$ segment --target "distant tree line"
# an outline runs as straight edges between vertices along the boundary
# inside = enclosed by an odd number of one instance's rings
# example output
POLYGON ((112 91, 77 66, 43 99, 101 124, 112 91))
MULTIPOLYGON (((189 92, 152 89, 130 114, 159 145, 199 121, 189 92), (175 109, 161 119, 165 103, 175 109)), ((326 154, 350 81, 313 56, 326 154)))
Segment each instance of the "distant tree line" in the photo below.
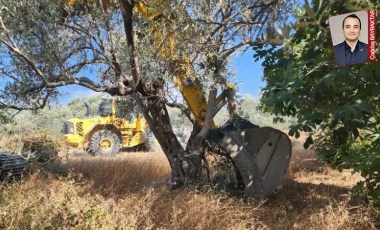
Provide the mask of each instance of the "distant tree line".
MULTIPOLYGON (((17 113, 11 110, 3 111, 0 114, 0 119, 2 123, 0 127, 0 135, 9 135, 41 130, 45 130, 53 135, 58 136, 62 135, 63 122, 71 118, 84 118, 86 115, 86 111, 85 102, 89 105, 93 114, 96 114, 99 105, 101 101, 101 95, 92 96, 72 99, 65 105, 59 104, 51 105, 40 110, 32 111, 25 110, 17 113)), ((289 125, 294 124, 294 118, 288 117, 282 122, 273 123, 274 116, 272 115, 266 114, 258 109, 259 101, 247 95, 242 97, 239 104, 239 108, 245 108, 238 110, 238 114, 243 117, 260 126, 271 126, 285 131, 289 125)), ((173 127, 177 136, 178 136, 184 144, 192 128, 192 124, 187 119, 181 110, 169 107, 168 109, 173 127)), ((218 115, 215 120, 217 124, 222 125, 228 118, 228 113, 227 109, 223 109, 218 115)))

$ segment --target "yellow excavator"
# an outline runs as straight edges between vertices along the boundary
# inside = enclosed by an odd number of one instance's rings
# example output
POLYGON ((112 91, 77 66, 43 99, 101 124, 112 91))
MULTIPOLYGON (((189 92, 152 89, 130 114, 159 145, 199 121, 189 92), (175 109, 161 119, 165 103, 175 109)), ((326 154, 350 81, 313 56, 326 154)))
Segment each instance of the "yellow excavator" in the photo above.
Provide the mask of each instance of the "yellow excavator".
MULTIPOLYGON (((259 127, 244 119, 234 115, 235 103, 233 96, 234 90, 232 84, 226 83, 225 89, 216 99, 215 108, 220 108, 227 102, 231 118, 225 125, 216 128, 213 121, 207 142, 216 145, 229 155, 238 171, 245 186, 246 195, 256 197, 265 197, 281 184, 289 164, 291 153, 291 142, 286 134, 270 127, 259 127)), ((198 127, 203 127, 205 121, 208 104, 203 93, 201 84, 196 80, 189 80, 190 78, 183 73, 189 71, 176 71, 174 74, 177 85, 197 123, 198 127)), ((135 11, 142 17, 153 22, 158 19, 161 20, 164 10, 168 10, 168 0, 147 0, 139 1, 135 6, 135 11)), ((161 51, 162 58, 170 57, 171 50, 175 49, 174 41, 174 37, 168 37, 169 47, 161 51)), ((110 5, 110 0, 89 1, 85 4, 100 3, 106 10, 110 5)), ((185 69, 191 68, 190 63, 185 59, 181 61, 185 69)), ((65 4, 75 4, 77 0, 63 0, 65 4)), ((160 36, 156 28, 151 28, 156 38, 160 36)))

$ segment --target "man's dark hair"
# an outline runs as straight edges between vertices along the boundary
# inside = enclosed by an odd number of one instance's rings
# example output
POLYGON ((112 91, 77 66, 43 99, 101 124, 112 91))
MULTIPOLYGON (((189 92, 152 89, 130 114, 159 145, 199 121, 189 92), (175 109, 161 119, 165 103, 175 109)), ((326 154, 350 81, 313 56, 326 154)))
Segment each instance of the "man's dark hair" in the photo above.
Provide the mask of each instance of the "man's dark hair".
POLYGON ((344 19, 342 23, 342 27, 344 30, 344 23, 347 18, 354 18, 359 20, 359 25, 360 27, 359 28, 361 29, 361 21, 359 17, 355 14, 351 14, 346 17, 344 19))

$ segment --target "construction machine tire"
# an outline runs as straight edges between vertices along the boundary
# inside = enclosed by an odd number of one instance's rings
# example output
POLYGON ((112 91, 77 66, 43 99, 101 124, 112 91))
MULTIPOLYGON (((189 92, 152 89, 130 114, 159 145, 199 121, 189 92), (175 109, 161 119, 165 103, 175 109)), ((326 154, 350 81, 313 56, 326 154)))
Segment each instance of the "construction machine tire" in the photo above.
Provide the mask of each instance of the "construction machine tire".
POLYGON ((241 176, 245 186, 245 191, 247 196, 253 197, 261 199, 266 197, 281 184, 283 180, 290 161, 291 153, 291 143, 289 137, 284 133, 271 127, 264 127, 262 128, 253 128, 238 130, 231 130, 224 133, 224 137, 222 142, 222 146, 225 150, 232 158, 241 176))
POLYGON ((89 150, 93 155, 98 156, 111 157, 115 155, 119 152, 120 146, 120 139, 117 134, 116 134, 110 130, 101 130, 96 132, 92 135, 89 147, 89 150))

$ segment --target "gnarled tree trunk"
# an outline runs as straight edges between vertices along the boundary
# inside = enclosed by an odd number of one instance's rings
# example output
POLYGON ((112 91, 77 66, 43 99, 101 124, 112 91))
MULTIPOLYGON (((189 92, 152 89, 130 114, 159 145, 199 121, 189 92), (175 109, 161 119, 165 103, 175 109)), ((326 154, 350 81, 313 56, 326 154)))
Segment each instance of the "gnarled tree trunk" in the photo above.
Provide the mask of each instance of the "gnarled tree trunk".
POLYGON ((165 104, 165 99, 160 95, 150 96, 139 100, 145 101, 143 108, 143 114, 148 123, 149 126, 158 141, 170 164, 172 172, 172 176, 171 180, 172 186, 181 186, 187 181, 185 173, 183 168, 184 164, 184 160, 185 152, 183 148, 174 133, 170 122, 170 118, 167 110, 165 104))
POLYGON ((143 115, 147 121, 150 128, 157 139, 169 162, 172 170, 172 177, 171 181, 173 186, 182 186, 187 180, 184 170, 185 152, 174 133, 170 123, 170 119, 165 104, 165 99, 162 94, 163 82, 159 79, 156 80, 151 84, 141 76, 137 57, 135 52, 135 48, 133 36, 133 26, 132 22, 133 6, 133 1, 124 0, 120 0, 121 5, 123 12, 125 31, 130 54, 130 62, 132 69, 132 79, 126 79, 123 83, 125 86, 132 87, 134 92, 135 91, 139 93, 137 100, 142 108, 143 115))

